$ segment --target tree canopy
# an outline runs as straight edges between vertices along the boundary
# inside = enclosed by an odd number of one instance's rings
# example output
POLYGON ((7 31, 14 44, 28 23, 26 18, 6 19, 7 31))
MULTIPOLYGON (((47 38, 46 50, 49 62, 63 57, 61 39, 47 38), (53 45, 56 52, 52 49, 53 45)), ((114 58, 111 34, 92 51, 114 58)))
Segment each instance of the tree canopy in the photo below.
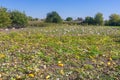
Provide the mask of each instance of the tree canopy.
POLYGON ((11 25, 11 21, 10 16, 8 13, 6 8, 0 7, 0 28, 3 27, 7 27, 11 25))
POLYGON ((14 28, 18 28, 25 27, 27 25, 28 21, 28 19, 26 15, 24 15, 26 14, 19 11, 15 10, 10 12, 10 17, 12 21, 12 26, 16 27, 14 28))
MULTIPOLYGON (((28 16, 23 12, 21 12, 17 10, 10 11, 12 10, 7 10, 7 8, 1 7, 0 8, 0 28, 8 27, 12 28, 11 27, 19 28, 26 27, 28 23, 28 21, 38 21, 39 23, 39 18, 34 18, 30 16, 28 16)), ((65 20, 65 22, 69 21, 68 24, 71 24, 71 22, 74 26, 74 24, 81 25, 87 24, 88 25, 100 25, 115 26, 120 26, 120 15, 118 14, 111 14, 109 17, 109 19, 104 21, 104 18, 102 13, 97 13, 94 17, 90 17, 90 16, 85 17, 85 19, 84 19, 80 17, 79 17, 75 20, 74 21, 72 17, 67 17, 65 20)), ((62 23, 62 21, 63 21, 61 17, 56 11, 51 11, 53 12, 49 12, 46 17, 46 18, 42 20, 42 19, 40 20, 44 22, 45 21, 47 23, 62 23)))
POLYGON ((85 17, 84 23, 89 25, 93 25, 94 23, 94 18, 89 16, 85 17))
POLYGON ((120 15, 116 14, 113 14, 109 16, 109 25, 114 26, 120 26, 120 15))
POLYGON ((97 13, 95 16, 94 20, 96 25, 103 25, 104 24, 103 15, 102 13, 97 13))
POLYGON ((48 13, 45 21, 49 23, 61 23, 62 21, 61 17, 59 15, 56 11, 51 11, 53 12, 48 13))
POLYGON ((74 19, 72 17, 68 17, 67 16, 66 21, 72 21, 74 19))

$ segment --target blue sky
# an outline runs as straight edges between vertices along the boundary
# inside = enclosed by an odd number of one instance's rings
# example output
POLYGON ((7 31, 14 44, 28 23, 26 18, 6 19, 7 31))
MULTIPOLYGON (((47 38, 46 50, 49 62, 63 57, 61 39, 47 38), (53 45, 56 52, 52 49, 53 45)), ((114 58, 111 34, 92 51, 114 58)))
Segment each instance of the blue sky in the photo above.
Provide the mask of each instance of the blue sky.
POLYGON ((74 19, 78 17, 80 17, 84 18, 86 16, 93 16, 98 12, 100 12, 104 14, 104 18, 107 19, 108 19, 109 15, 112 15, 110 14, 115 13, 120 14, 120 0, 0 0, 0 6, 2 6, 12 10, 16 10, 25 11, 26 14, 33 17, 44 18, 45 18, 47 13, 53 11, 57 11, 62 18, 64 19, 69 16, 74 18, 74 19))

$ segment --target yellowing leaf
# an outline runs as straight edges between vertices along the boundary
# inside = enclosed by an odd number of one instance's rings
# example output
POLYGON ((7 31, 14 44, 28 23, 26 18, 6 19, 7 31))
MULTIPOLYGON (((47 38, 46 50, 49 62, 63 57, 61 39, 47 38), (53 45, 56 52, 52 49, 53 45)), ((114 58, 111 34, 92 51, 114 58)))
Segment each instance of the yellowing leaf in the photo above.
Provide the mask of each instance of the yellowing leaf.
POLYGON ((34 76, 35 75, 31 73, 29 74, 28 75, 28 76, 33 78, 34 76))
POLYGON ((60 70, 60 72, 63 76, 64 75, 64 71, 62 70, 60 70))
POLYGON ((91 60, 95 63, 96 63, 96 60, 95 59, 91 60))
POLYGON ((93 56, 88 56, 92 59, 94 59, 93 56))
POLYGON ((57 44, 62 44, 62 42, 60 41, 58 41, 57 44))
POLYGON ((4 54, 0 54, 0 59, 3 58, 5 58, 5 55, 4 54))
POLYGON ((110 56, 109 60, 112 61, 112 58, 110 56))
POLYGON ((99 63, 103 65, 105 63, 102 61, 99 63))
POLYGON ((110 66, 112 64, 109 62, 107 62, 107 65, 110 66))
POLYGON ((16 78, 19 79, 22 77, 18 75, 17 74, 16 78))
POLYGON ((47 74, 46 79, 49 79, 50 77, 50 75, 48 75, 47 74))
POLYGON ((60 62, 62 61, 58 61, 58 64, 62 63, 60 62))
POLYGON ((65 64, 59 63, 58 66, 63 67, 64 65, 65 64))

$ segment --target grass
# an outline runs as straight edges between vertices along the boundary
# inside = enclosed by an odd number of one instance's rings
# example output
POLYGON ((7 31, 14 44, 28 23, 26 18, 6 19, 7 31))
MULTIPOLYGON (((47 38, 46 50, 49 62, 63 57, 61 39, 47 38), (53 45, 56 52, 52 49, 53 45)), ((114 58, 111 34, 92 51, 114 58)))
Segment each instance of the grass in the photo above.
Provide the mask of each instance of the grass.
POLYGON ((118 27, 106 27, 98 26, 100 27, 90 26, 63 26, 55 25, 57 26, 49 27, 45 27, 37 28, 39 27, 21 29, 17 30, 10 30, 6 31, 4 30, 0 32, 0 79, 5 80, 58 80, 91 80, 119 80, 120 78, 120 28, 118 27))

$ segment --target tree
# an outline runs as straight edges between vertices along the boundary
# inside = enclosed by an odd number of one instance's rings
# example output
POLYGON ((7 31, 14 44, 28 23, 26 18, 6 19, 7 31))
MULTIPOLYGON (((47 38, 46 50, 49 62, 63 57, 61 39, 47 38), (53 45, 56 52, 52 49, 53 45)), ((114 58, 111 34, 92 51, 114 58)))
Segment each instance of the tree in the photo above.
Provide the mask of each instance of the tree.
POLYGON ((36 21, 37 21, 40 19, 38 18, 33 19, 36 21))
POLYGON ((109 20, 105 20, 104 23, 105 26, 109 26, 109 20))
POLYGON ((89 16, 85 17, 85 20, 82 22, 89 25, 94 25, 94 18, 89 16))
POLYGON ((74 19, 72 17, 68 17, 67 16, 66 21, 72 21, 74 19))
POLYGON ((7 27, 11 25, 10 15, 8 13, 6 8, 0 7, 0 28, 3 27, 7 27))
POLYGON ((97 13, 95 16, 94 20, 96 25, 103 25, 104 24, 103 15, 102 13, 97 13))
POLYGON ((27 17, 29 21, 33 21, 33 18, 30 16, 27 17))
POLYGON ((61 23, 62 21, 62 20, 58 13, 54 11, 49 13, 48 12, 45 22, 52 23, 61 23))
POLYGON ((10 17, 12 21, 12 26, 16 28, 19 28, 26 27, 28 22, 28 18, 25 13, 20 12, 20 11, 15 10, 10 12, 10 17))
POLYGON ((120 26, 120 15, 116 14, 113 14, 109 16, 109 25, 114 26, 120 26))
POLYGON ((83 18, 79 17, 74 21, 76 21, 83 22, 83 18))

